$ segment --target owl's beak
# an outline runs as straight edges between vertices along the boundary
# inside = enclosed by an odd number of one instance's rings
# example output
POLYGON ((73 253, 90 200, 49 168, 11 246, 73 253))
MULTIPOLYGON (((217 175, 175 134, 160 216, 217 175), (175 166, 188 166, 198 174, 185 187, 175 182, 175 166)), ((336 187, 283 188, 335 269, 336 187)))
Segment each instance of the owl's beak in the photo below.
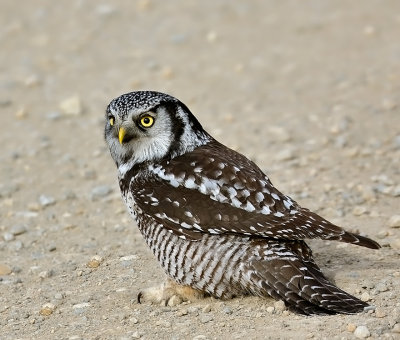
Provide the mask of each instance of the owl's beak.
POLYGON ((126 130, 122 127, 120 127, 118 136, 120 144, 122 145, 124 139, 125 133, 126 135, 126 130))

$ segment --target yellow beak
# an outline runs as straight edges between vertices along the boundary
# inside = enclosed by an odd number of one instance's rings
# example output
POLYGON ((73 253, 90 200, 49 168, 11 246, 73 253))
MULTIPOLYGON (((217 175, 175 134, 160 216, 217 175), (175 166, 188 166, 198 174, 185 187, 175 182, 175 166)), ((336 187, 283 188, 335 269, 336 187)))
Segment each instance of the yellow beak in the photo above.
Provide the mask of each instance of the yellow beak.
POLYGON ((124 137, 126 133, 126 131, 122 126, 119 130, 119 141, 121 145, 122 145, 124 137))

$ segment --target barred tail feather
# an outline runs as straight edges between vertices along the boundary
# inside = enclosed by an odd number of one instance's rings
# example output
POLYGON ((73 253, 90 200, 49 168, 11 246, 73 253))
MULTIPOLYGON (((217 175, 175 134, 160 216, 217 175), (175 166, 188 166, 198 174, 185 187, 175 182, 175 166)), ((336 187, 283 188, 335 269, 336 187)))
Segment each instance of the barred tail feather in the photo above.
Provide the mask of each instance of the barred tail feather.
POLYGON ((323 275, 320 269, 311 258, 311 251, 303 241, 281 243, 278 247, 276 242, 269 242, 261 249, 265 255, 262 259, 252 259, 249 263, 249 276, 254 290, 253 294, 264 296, 269 295, 276 299, 280 299, 284 301, 288 308, 299 313, 307 315, 316 314, 334 314, 338 313, 351 314, 362 312, 368 304, 338 288, 323 275))

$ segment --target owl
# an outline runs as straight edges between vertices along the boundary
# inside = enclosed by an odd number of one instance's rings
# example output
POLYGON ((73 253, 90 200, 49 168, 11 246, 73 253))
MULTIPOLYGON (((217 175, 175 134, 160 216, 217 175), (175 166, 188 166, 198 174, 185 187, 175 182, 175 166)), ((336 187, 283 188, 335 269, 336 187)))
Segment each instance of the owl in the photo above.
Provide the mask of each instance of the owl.
POLYGON ((346 231, 300 205, 293 199, 277 190, 263 171, 253 161, 221 144, 205 131, 197 119, 183 103, 169 95, 152 91, 139 91, 125 94, 111 101, 106 110, 105 139, 117 167, 122 197, 146 242, 166 273, 168 278, 161 286, 144 289, 138 295, 139 302, 166 303, 173 297, 183 300, 193 300, 208 296, 223 299, 244 295, 254 295, 282 300, 290 310, 307 315, 316 314, 355 313, 363 311, 367 304, 337 287, 324 276, 312 257, 312 252, 304 239, 336 240, 374 249, 380 248, 379 244, 368 238, 346 231))

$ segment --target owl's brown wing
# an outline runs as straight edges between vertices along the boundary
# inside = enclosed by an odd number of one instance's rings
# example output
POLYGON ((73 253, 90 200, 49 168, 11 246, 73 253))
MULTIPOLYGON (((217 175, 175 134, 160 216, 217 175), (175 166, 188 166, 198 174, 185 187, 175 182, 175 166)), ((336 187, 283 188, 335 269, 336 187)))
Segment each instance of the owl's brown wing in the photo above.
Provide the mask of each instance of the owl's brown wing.
POLYGON ((145 177, 135 177, 130 185, 135 201, 139 208, 158 222, 178 234, 193 239, 201 237, 201 233, 216 234, 239 234, 265 238, 294 240, 298 239, 313 238, 342 241, 372 248, 380 248, 377 243, 367 238, 348 232, 306 209, 302 208, 293 200, 279 192, 260 169, 252 162, 242 155, 216 142, 212 142, 184 155, 154 166, 149 164, 145 177))

